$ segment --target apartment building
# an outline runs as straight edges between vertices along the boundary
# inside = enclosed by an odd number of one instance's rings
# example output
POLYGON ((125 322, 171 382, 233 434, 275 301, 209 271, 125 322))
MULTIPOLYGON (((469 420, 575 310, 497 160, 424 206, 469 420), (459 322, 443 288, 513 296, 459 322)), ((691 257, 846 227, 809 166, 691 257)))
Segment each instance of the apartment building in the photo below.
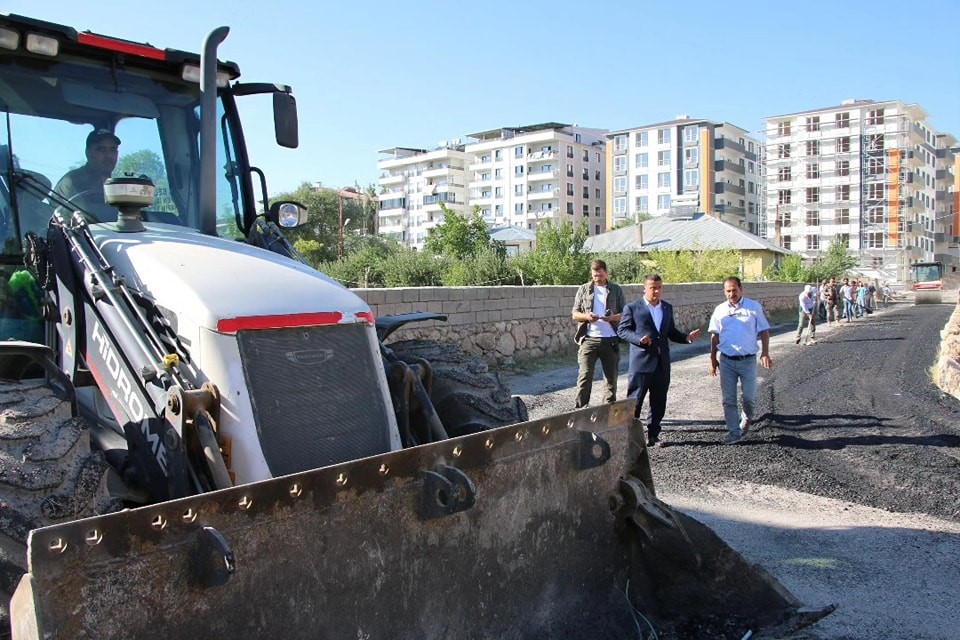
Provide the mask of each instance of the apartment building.
POLYGON ((475 206, 489 227, 516 227, 531 230, 544 221, 579 223, 586 220, 590 235, 604 231, 605 165, 604 161, 605 131, 554 122, 534 125, 502 128, 470 134, 467 144, 461 139, 446 141, 434 150, 392 148, 379 152, 389 157, 381 159, 379 229, 381 235, 393 237, 411 247, 422 248, 428 230, 443 220, 439 202, 464 215, 472 215, 475 206))
POLYGON ((478 206, 485 221, 491 226, 514 226, 532 230, 547 219, 556 225, 568 220, 576 226, 585 220, 590 236, 605 230, 604 205, 606 171, 604 162, 605 130, 555 123, 544 123, 535 125, 502 128, 470 134, 475 141, 465 147, 473 159, 468 168, 472 174, 470 184, 470 204, 478 206))
POLYGON ((382 150, 378 153, 387 156, 377 163, 381 173, 379 184, 382 190, 379 196, 378 235, 393 238, 409 247, 422 248, 429 228, 443 221, 441 202, 449 209, 466 216, 471 213, 472 207, 469 202, 467 184, 468 180, 467 167, 471 161, 471 155, 465 152, 462 140, 442 141, 437 149, 429 150, 399 147, 382 150))
POLYGON ((906 279, 910 262, 934 260, 939 253, 946 253, 956 234, 951 190, 954 161, 950 149, 957 144, 953 136, 935 131, 928 122, 928 115, 920 106, 899 101, 846 100, 837 106, 770 117, 766 118, 766 233, 778 244, 813 259, 836 238, 847 241, 851 255, 858 257, 860 268, 876 270, 888 278, 906 279))
POLYGON ((625 222, 632 223, 642 216, 662 216, 674 211, 705 212, 753 233, 759 231, 760 193, 760 164, 758 156, 761 146, 746 130, 726 122, 717 122, 681 115, 674 120, 616 131, 607 135, 608 191, 606 227, 613 228, 625 222))

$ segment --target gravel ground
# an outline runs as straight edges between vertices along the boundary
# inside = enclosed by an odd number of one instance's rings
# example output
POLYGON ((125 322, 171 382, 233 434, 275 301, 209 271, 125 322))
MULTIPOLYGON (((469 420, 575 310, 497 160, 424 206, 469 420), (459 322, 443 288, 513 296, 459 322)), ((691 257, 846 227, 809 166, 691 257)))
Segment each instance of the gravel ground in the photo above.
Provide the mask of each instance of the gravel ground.
MULTIPOLYGON (((770 346, 775 368, 761 374, 759 413, 750 433, 737 446, 719 446, 724 434, 718 379, 707 376, 708 341, 674 347, 671 389, 662 439, 666 445, 650 452, 659 496, 709 525, 750 561, 763 565, 806 604, 817 607, 836 602, 838 610, 810 631, 821 640, 960 639, 960 451, 960 402, 937 390, 928 373, 936 357, 940 334, 953 306, 900 303, 844 327, 819 327, 817 345, 794 345, 795 326, 777 325, 770 346)), ((509 386, 527 402, 531 419, 572 410, 576 365, 510 377, 509 386)), ((618 389, 626 389, 625 356, 618 389)), ((593 389, 594 400, 603 396, 599 380, 593 389)))

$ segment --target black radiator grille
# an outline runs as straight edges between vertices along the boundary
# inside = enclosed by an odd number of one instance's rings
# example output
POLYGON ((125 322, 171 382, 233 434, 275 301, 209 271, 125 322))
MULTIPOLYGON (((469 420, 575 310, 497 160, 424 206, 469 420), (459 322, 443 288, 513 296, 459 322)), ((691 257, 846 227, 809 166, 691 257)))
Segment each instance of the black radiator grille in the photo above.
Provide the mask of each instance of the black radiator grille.
POLYGON ((273 476, 280 476, 389 451, 390 443, 388 424, 384 396, 378 387, 377 372, 383 367, 379 358, 374 360, 368 341, 366 325, 354 324, 285 329, 244 331, 238 332, 239 347, 262 449, 273 476))

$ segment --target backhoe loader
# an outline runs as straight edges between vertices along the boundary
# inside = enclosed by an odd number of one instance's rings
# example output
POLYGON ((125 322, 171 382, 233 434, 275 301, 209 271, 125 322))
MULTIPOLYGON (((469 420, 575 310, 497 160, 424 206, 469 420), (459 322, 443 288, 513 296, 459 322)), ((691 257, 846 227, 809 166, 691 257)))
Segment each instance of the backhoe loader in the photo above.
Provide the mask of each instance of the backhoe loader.
POLYGON ((238 65, 216 59, 228 28, 211 31, 199 55, 86 32, 20 16, 0 14, 0 238, 3 242, 0 311, 0 588, 10 597, 9 620, 14 639, 121 638, 645 638, 658 629, 680 639, 707 628, 790 630, 827 612, 810 612, 762 570, 751 566, 705 527, 657 500, 641 429, 633 420, 632 400, 534 421, 485 364, 450 345, 387 341, 389 334, 407 322, 442 318, 428 311, 376 320, 362 299, 304 263, 282 232, 303 223, 306 211, 296 202, 270 202, 264 175, 248 158, 236 103, 248 95, 272 95, 276 142, 297 147, 297 107, 288 86, 239 82, 238 65), (101 187, 69 191, 85 141, 101 141, 121 162, 101 187))

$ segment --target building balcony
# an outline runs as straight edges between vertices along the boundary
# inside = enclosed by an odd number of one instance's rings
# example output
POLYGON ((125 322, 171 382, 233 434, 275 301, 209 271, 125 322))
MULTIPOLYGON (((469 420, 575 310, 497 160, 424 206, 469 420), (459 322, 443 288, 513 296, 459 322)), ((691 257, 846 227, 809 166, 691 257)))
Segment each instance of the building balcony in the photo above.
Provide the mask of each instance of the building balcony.
POLYGON ((468 188, 473 189, 481 189, 485 188, 490 189, 494 181, 491 178, 486 180, 475 180, 468 183, 468 188))
POLYGON ((745 175, 745 168, 737 163, 727 160, 719 160, 714 162, 714 169, 716 172, 729 171, 741 175, 745 175))
POLYGON ((491 159, 486 161, 478 161, 469 165, 468 165, 467 169, 473 171, 478 171, 489 170, 492 168, 493 162, 491 159))
POLYGON ((450 165, 433 168, 424 170, 421 175, 426 178, 449 176, 455 174, 460 174, 464 171, 463 167, 459 167, 450 165))
POLYGON ((539 151, 535 152, 527 153, 526 160, 530 163, 555 159, 559 157, 557 151, 539 151))
POLYGON ((390 174, 385 174, 380 177, 378 182, 381 186, 385 186, 390 185, 399 184, 404 182, 405 178, 402 174, 388 175, 390 174))
POLYGON ((539 191, 530 191, 527 195, 527 200, 544 200, 557 198, 561 192, 558 188, 539 191))
POLYGON ((552 170, 548 171, 532 171, 527 174, 527 180, 528 182, 558 178, 560 174, 559 170, 552 170))
POLYGON ((730 183, 720 182, 715 183, 715 191, 717 194, 726 193, 734 193, 740 195, 745 195, 745 189, 737 185, 730 183))

